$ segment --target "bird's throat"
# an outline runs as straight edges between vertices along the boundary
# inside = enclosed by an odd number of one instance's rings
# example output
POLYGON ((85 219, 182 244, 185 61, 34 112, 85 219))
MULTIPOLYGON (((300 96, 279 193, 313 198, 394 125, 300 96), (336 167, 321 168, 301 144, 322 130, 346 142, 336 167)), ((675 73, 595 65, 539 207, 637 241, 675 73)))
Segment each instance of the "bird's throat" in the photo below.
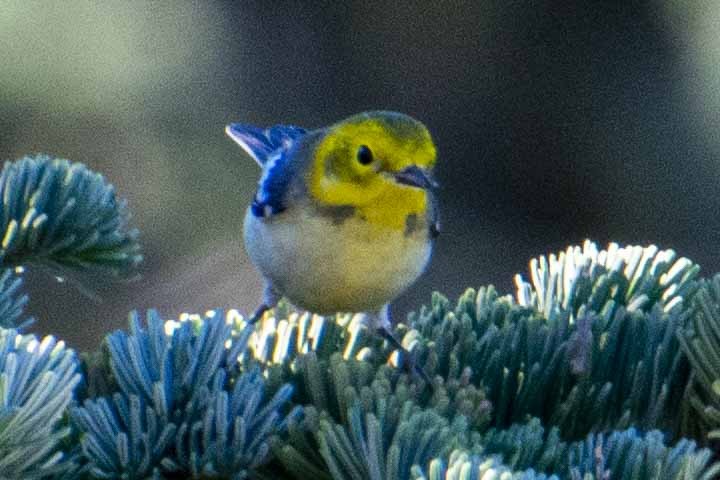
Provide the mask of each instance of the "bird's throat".
POLYGON ((408 217, 425 218, 428 204, 427 194, 426 190, 398 185, 392 185, 385 189, 373 202, 358 209, 358 214, 370 224, 383 229, 388 228, 400 231, 405 231, 408 217))

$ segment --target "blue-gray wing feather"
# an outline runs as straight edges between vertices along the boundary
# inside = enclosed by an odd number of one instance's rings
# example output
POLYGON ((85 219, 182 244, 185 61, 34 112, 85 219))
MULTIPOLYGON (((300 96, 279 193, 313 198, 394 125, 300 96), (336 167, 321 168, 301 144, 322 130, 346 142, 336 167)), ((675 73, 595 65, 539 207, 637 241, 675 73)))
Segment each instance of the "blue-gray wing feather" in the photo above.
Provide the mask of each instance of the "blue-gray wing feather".
POLYGON ((297 126, 287 125, 278 125, 265 129, 260 128, 250 125, 236 123, 232 123, 226 127, 226 133, 237 143, 261 166, 265 165, 268 161, 278 150, 288 148, 292 143, 306 134, 306 130, 297 126))
POLYGON ((265 129, 261 129, 250 125, 230 124, 226 130, 229 136, 234 140, 263 167, 263 173, 258 185, 258 189, 251 205, 251 211, 256 217, 268 218, 285 210, 288 191, 299 167, 297 163, 293 161, 293 155, 298 141, 307 133, 305 129, 296 126, 284 125, 278 125, 265 129))

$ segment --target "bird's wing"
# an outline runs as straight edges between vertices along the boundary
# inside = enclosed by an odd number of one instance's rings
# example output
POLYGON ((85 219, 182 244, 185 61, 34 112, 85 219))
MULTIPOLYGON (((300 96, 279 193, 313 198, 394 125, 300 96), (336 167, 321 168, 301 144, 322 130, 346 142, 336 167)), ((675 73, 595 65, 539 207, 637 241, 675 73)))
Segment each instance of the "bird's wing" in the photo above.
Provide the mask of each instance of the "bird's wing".
POLYGON ((252 214, 260 218, 268 218, 285 210, 286 206, 287 192, 294 177, 297 166, 291 160, 290 152, 293 144, 307 133, 305 129, 296 126, 286 125, 277 125, 266 129, 235 123, 226 126, 226 133, 263 168, 263 173, 258 185, 258 189, 251 205, 252 214))
POLYGON ((263 174, 258 184, 258 188, 251 205, 251 210, 254 216, 261 218, 269 218, 284 211, 286 208, 287 194, 296 171, 296 162, 292 162, 292 156, 289 150, 282 148, 274 151, 263 165, 263 174))
POLYGON ((228 136, 232 139, 261 166, 264 166, 275 153, 281 150, 286 150, 292 143, 306 134, 306 130, 297 126, 285 125, 277 125, 270 128, 264 129, 253 126, 236 123, 232 123, 227 126, 225 130, 228 136))

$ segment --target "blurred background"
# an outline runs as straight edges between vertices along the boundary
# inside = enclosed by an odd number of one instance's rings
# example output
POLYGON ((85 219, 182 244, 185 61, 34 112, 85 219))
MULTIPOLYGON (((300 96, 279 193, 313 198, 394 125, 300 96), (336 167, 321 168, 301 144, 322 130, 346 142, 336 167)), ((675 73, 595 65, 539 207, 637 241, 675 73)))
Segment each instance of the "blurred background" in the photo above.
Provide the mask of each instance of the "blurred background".
POLYGON ((58 335, 76 348, 93 349, 107 331, 125 326, 129 310, 156 308, 166 317, 218 307, 254 308, 260 297, 260 281, 242 248, 241 225, 259 174, 257 166, 222 132, 231 120, 264 126, 282 122, 317 128, 367 109, 391 109, 408 113, 427 123, 438 145, 443 229, 428 273, 394 306, 397 319, 429 299, 433 289, 454 297, 467 287, 494 283, 503 293, 513 290, 512 274, 526 271, 528 259, 591 238, 601 243, 658 244, 700 263, 706 275, 720 270, 718 247, 720 239, 720 4, 714 1, 578 2, 566 7, 550 1, 378 2, 120 2, 3 0, 0 6, 0 159, 11 160, 39 151, 81 162, 105 174, 128 201, 142 235, 146 260, 138 282, 95 284, 103 302, 95 304, 67 284, 29 270, 26 275, 31 313, 39 319, 33 331, 58 335))

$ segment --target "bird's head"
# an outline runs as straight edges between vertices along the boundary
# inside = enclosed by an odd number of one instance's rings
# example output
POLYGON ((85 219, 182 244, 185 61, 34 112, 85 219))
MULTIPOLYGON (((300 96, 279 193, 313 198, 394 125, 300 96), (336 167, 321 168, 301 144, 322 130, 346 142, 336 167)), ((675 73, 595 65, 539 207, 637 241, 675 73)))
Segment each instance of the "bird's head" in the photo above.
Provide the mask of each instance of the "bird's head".
MULTIPOLYGON (((308 184, 311 195, 320 202, 327 205, 345 205, 362 208, 379 202, 399 202, 404 204, 404 211, 413 206, 412 210, 425 210, 425 190, 436 187, 430 173, 436 159, 436 150, 427 128, 420 122, 409 116, 395 112, 377 111, 362 113, 348 118, 328 128, 320 138, 314 151, 308 184)), ((383 208, 390 208, 394 205, 387 205, 383 208)))

